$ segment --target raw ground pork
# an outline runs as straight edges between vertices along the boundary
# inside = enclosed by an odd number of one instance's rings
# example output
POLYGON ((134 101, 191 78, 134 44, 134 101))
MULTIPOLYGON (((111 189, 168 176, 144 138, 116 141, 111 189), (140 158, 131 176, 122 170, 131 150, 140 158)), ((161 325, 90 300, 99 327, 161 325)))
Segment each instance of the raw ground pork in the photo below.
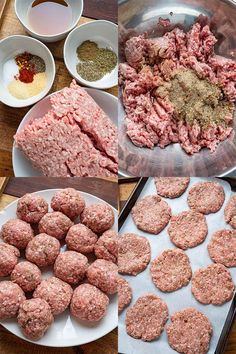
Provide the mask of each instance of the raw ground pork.
POLYGON ((163 96, 158 88, 167 83, 175 74, 175 69, 189 69, 194 71, 199 78, 207 79, 220 87, 226 99, 233 103, 236 99, 236 63, 229 59, 214 54, 214 46, 217 40, 210 30, 208 25, 203 26, 199 23, 195 23, 188 33, 184 33, 181 29, 177 28, 167 33, 162 37, 148 39, 146 33, 129 39, 125 42, 124 53, 127 61, 119 65, 119 82, 122 88, 123 96, 123 103, 126 113, 127 134, 133 143, 139 147, 154 148, 155 144, 163 148, 172 143, 179 143, 187 153, 192 154, 204 147, 208 148, 213 152, 216 148, 218 143, 226 139, 232 131, 231 125, 233 117, 232 112, 225 117, 225 126, 212 123, 207 127, 203 128, 195 121, 191 126, 182 120, 174 120, 174 108, 167 96, 163 96))
POLYGON ((118 168, 117 137, 117 132, 116 128, 108 117, 85 90, 77 85, 74 80, 69 88, 65 88, 51 97, 51 102, 52 108, 45 116, 33 120, 19 133, 15 134, 15 141, 18 148, 31 160, 32 164, 46 176, 55 176, 59 177, 76 176, 116 176, 118 168))

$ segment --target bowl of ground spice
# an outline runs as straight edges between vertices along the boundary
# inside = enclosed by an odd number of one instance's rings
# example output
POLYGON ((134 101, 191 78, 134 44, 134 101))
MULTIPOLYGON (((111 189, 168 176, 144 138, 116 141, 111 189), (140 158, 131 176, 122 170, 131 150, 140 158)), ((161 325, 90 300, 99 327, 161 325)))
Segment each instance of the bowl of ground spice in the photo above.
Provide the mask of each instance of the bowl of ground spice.
POLYGON ((64 59, 66 67, 72 76, 80 83, 89 87, 100 89, 106 89, 117 85, 118 69, 118 26, 108 21, 99 20, 84 24, 73 30, 67 38, 64 47, 64 59))
POLYGON ((55 77, 55 63, 52 55, 48 48, 41 42, 33 38, 19 35, 15 35, 6 38, 0 41, 0 101, 5 104, 12 107, 24 107, 29 106, 37 102, 47 95, 51 88, 55 77))

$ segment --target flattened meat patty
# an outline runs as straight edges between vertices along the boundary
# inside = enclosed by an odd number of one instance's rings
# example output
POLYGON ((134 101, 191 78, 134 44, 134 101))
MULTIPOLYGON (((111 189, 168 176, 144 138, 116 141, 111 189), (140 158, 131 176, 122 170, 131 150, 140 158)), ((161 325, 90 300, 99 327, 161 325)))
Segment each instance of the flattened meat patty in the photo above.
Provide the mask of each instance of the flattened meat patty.
POLYGON ((188 256, 181 250, 177 249, 172 250, 167 250, 157 257, 152 261, 150 270, 153 282, 161 291, 166 292, 171 292, 176 290, 188 284, 191 278, 192 274, 191 268, 188 256))
POLYGON ((190 190, 188 196, 188 203, 190 208, 201 213, 206 214, 214 213, 220 210, 224 202, 225 196, 224 189, 218 182, 201 182, 194 185, 190 190))
POLYGON ((160 336, 168 319, 168 308, 165 302, 159 297, 153 294, 147 294, 139 298, 133 306, 127 310, 126 319, 126 330, 129 335, 137 339, 140 339, 144 341, 152 341, 160 336))
POLYGON ((180 353, 187 354, 206 354, 208 351, 211 338, 213 332, 211 323, 205 315, 193 308, 187 308, 180 311, 174 313, 171 317, 171 324, 167 326, 166 330, 169 344, 173 349, 180 353))
POLYGON ((188 186, 190 179, 189 177, 156 177, 155 179, 155 183, 157 191, 157 194, 163 197, 170 198, 176 198, 180 196, 184 193, 188 186))
POLYGON ((129 305, 132 299, 132 289, 129 284, 127 280, 121 277, 118 277, 117 286, 118 284, 118 308, 120 313, 125 307, 129 305))
POLYGON ((230 273, 228 269, 224 265, 220 264, 211 264, 205 268, 201 268, 194 273, 192 279, 192 292, 196 299, 201 303, 206 304, 210 304, 219 305, 224 303, 228 301, 232 298, 234 291, 234 286, 232 278, 230 273))
POLYGON ((153 234, 157 234, 161 232, 169 222, 171 215, 171 210, 168 204, 158 196, 151 195, 143 198, 138 201, 132 209, 132 216, 135 223, 138 228, 142 230, 153 234))
POLYGON ((215 263, 220 263, 226 266, 227 267, 236 267, 236 231, 226 230, 228 229, 224 229, 218 231, 214 233, 208 245, 208 251, 211 258, 215 263))
POLYGON ((149 242, 146 238, 132 233, 128 233, 118 237, 118 267, 119 273, 125 274, 136 275, 143 271, 147 266, 150 261, 151 254, 151 250, 149 242))
POLYGON ((190 211, 184 211, 178 214, 171 217, 170 223, 168 228, 168 232, 171 240, 176 246, 184 250, 188 248, 197 246, 204 241, 206 237, 208 232, 208 228, 205 216, 197 211, 192 210, 190 211))
POLYGON ((231 225, 232 227, 236 229, 236 195, 233 195, 229 200, 226 205, 224 212, 225 217, 225 221, 231 225))

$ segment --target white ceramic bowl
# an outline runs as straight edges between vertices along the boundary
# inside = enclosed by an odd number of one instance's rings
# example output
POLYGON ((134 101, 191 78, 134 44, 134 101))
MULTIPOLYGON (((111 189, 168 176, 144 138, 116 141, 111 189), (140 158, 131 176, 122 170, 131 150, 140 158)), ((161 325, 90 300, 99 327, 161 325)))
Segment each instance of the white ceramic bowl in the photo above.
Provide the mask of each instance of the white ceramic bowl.
POLYGON ((31 105, 37 102, 43 98, 50 90, 53 84, 55 77, 55 64, 54 59, 50 51, 44 44, 37 40, 26 36, 16 35, 5 38, 0 43, 0 102, 12 107, 18 108, 19 107, 26 107, 31 105), (13 97, 9 92, 4 81, 2 80, 3 76, 3 66, 8 59, 14 58, 18 54, 25 52, 25 51, 40 57, 45 61, 46 67, 47 81, 47 85, 45 89, 39 94, 28 99, 24 100, 18 99, 13 97))
POLYGON ((77 55, 77 49, 84 41, 88 40, 96 42, 100 47, 112 49, 118 56, 118 26, 112 22, 101 20, 97 21, 93 21, 82 25, 72 31, 68 36, 65 43, 64 48, 64 58, 65 64, 68 70, 73 77, 80 83, 84 85, 89 87, 101 89, 105 89, 110 88, 117 85, 118 81, 118 64, 112 72, 106 75, 100 80, 91 82, 83 79, 77 72, 76 67, 79 61, 77 55))
POLYGON ((81 17, 83 10, 83 0, 66 0, 68 4, 72 7, 72 11, 73 17, 71 25, 66 31, 52 35, 42 35, 33 31, 28 21, 28 10, 31 5, 33 2, 33 0, 15 0, 15 12, 19 20, 26 31, 32 36, 44 42, 55 42, 60 40, 66 37, 66 36, 77 24, 81 17))

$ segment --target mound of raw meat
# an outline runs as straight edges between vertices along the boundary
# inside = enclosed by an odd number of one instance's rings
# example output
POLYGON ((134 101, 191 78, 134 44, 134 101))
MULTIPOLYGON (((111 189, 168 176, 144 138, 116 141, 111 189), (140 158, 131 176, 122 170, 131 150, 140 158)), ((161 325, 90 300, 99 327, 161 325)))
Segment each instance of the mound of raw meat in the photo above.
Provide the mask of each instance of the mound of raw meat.
POLYGON ((17 146, 30 160, 34 166, 38 169, 46 176, 56 177, 79 176, 116 176, 118 169, 117 134, 117 129, 109 118, 86 91, 80 87, 73 81, 70 86, 51 96, 51 103, 52 109, 43 117, 31 121, 21 132, 16 134, 14 138, 17 146))
MULTIPOLYGON (((119 64, 119 82, 121 86, 123 95, 123 103, 126 113, 126 119, 127 135, 136 146, 152 148, 157 145, 163 148, 172 143, 179 143, 187 153, 192 154, 205 147, 214 152, 219 142, 224 140, 232 133, 232 125, 234 105, 233 104, 236 100, 236 63, 229 59, 214 54, 214 46, 217 40, 210 30, 208 25, 203 26, 199 23, 195 23, 187 34, 178 27, 166 33, 162 37, 154 38, 148 38, 146 34, 135 36, 127 40, 124 47, 126 62, 119 64), (168 89, 177 74, 183 70, 193 73, 201 83, 207 82, 216 87, 220 93, 219 97, 212 104, 212 96, 208 107, 205 101, 204 112, 216 105, 220 106, 225 114, 220 115, 220 120, 216 121, 213 120, 204 125, 199 124, 199 120, 194 119, 191 123, 179 117, 168 93, 168 89), (223 101, 226 106, 222 107, 223 101)), ((200 105, 199 113, 202 114, 200 105)))

